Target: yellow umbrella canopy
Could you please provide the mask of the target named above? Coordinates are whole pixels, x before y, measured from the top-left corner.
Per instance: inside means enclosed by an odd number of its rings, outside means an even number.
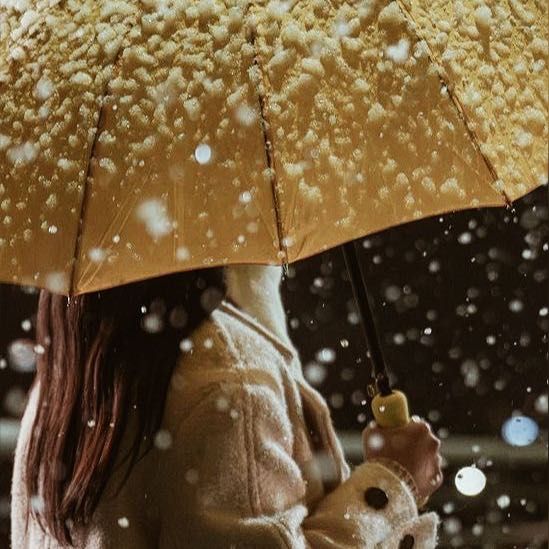
[[[383,228],[443,212],[471,207],[505,205],[547,181],[547,0],[504,0],[496,2],[303,0],[297,1],[197,0],[0,0],[0,277],[2,281],[46,287],[61,293],[83,293],[171,272],[221,264],[291,262]]]

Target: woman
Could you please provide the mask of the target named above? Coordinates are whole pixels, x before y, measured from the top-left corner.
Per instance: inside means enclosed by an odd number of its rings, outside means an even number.
[[[23,420],[16,453],[12,491],[12,549],[74,547],[89,549],[118,548],[367,548],[374,547],[427,548],[435,546],[437,518],[433,513],[418,516],[416,502],[424,502],[441,483],[439,444],[425,423],[417,421],[402,429],[380,431],[372,426],[364,430],[366,462],[350,472],[333,430],[325,401],[303,378],[298,355],[288,336],[279,289],[281,270],[277,267],[238,266],[222,271],[214,269],[165,277],[72,299],[41,292],[37,324],[38,364],[36,381]]]

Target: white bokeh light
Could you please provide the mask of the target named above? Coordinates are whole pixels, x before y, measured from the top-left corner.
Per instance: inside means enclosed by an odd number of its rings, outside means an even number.
[[[474,466],[468,466],[461,469],[457,472],[454,480],[457,490],[462,494],[468,496],[475,496],[481,493],[484,489],[486,485],[486,477],[481,470]]]

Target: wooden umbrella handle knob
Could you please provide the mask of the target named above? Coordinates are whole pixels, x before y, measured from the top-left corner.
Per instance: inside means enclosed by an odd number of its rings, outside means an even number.
[[[405,426],[410,420],[408,403],[406,395],[402,392],[394,389],[390,394],[384,396],[380,394],[375,395],[372,401],[372,411],[377,425],[383,428],[392,428]]]

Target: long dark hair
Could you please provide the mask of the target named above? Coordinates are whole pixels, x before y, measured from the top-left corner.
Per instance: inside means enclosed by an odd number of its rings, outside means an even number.
[[[212,268],[167,276],[75,297],[59,296],[45,290],[41,291],[38,308],[36,337],[38,353],[36,381],[39,385],[38,403],[26,462],[26,482],[29,499],[38,497],[40,505],[31,510],[43,529],[63,544],[73,544],[70,525],[83,526],[89,523],[114,468],[122,464],[127,467],[124,482],[135,463],[149,450],[161,423],[168,385],[178,356],[180,343],[217,307],[226,294],[222,268]],[[137,431],[129,452],[121,459],[117,455],[129,416],[135,408]]]

